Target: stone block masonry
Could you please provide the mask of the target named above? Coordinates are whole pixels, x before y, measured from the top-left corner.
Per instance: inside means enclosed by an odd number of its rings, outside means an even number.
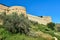
[[[40,24],[44,24],[45,25],[50,22],[52,22],[51,17],[49,16],[41,16],[37,17],[39,16],[35,16],[28,14],[26,14],[26,9],[22,6],[12,6],[10,7],[0,4],[0,13],[5,12],[6,12],[6,15],[9,15],[13,13],[14,12],[18,13],[18,15],[23,14],[25,15],[23,16],[28,16],[28,18],[29,20],[38,22]],[[3,20],[2,22],[0,18],[0,23],[2,26],[3,22],[2,24]]]

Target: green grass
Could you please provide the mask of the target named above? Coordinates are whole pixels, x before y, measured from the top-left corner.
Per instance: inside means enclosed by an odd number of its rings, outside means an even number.
[[[13,34],[6,30],[5,28],[1,27],[0,28],[0,40],[2,39],[3,40],[47,40],[41,37],[36,37],[38,38],[29,36],[23,34],[17,33],[19,34]],[[54,32],[56,32],[48,28],[46,27],[48,26],[38,24],[34,25],[32,23],[31,28],[30,30],[33,31],[41,31],[47,34],[49,34],[54,37],[55,37],[59,38],[57,39],[60,40],[60,36],[54,35]],[[60,34],[60,32],[58,32],[56,33]],[[50,31],[46,31],[46,29],[48,30]]]
[[[19,34],[12,34],[6,30],[4,29],[6,28],[0,28],[0,40],[2,39],[3,40],[46,40],[41,37],[37,38],[36,38],[29,36],[23,34],[17,33]]]
[[[32,24],[32,29],[33,29],[35,30],[38,31],[39,30],[47,34],[50,34],[52,37],[57,37],[58,38],[58,40],[60,40],[60,36],[54,34],[54,32],[56,32],[55,30],[51,30],[51,29],[44,25],[41,25],[41,24],[36,24],[36,25],[34,25]],[[60,34],[60,32],[57,32],[58,34]],[[48,29],[46,30],[46,29]],[[48,31],[47,31],[48,30]]]
[[[34,38],[29,36],[23,35],[25,34],[19,35],[21,34],[16,34],[14,35],[9,37],[4,40],[45,40],[42,38]]]

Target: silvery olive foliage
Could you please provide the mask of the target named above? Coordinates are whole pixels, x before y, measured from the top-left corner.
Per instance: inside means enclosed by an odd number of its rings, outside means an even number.
[[[4,13],[6,12],[2,13],[1,12],[0,19],[4,20],[3,21],[3,24],[6,29],[12,33],[22,33],[27,34],[29,31],[30,26],[30,22],[27,17],[26,17],[22,14],[19,15],[15,12],[11,13],[13,14],[7,15]]]

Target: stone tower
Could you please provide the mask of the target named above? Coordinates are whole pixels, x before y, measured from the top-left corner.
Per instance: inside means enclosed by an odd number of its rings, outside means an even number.
[[[18,13],[18,16],[20,14],[24,14],[25,17],[26,15],[26,9],[24,7],[20,6],[13,6],[11,7],[5,6],[1,4],[0,5],[0,14],[2,12],[6,12],[6,15],[12,14],[14,12]]]
[[[9,7],[8,11],[9,10],[7,13],[8,14],[12,14],[12,12],[15,12],[19,14],[17,15],[22,14],[24,14],[26,17],[26,9],[24,7],[20,6],[11,6],[13,7]]]

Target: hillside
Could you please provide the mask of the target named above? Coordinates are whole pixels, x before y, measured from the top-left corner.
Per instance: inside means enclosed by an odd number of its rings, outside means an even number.
[[[52,22],[52,20],[50,16],[35,16],[28,14],[26,14],[26,9],[24,7],[20,6],[15,6],[9,7],[2,5],[0,5],[0,40],[60,40],[60,32],[58,31],[56,31],[56,27],[55,26],[56,24]]]
[[[3,25],[0,25],[0,40],[56,40],[56,39],[60,40],[60,36],[59,33],[55,31],[55,29],[53,27],[55,25],[54,23],[49,23],[48,25],[39,24],[38,22],[32,21],[28,19],[28,17],[26,17],[22,14],[19,17],[17,13],[12,13],[11,15],[4,15],[4,13],[3,13],[0,15],[0,18],[2,18],[3,21]],[[52,26],[52,28],[51,27]],[[53,29],[52,29],[53,28]]]

